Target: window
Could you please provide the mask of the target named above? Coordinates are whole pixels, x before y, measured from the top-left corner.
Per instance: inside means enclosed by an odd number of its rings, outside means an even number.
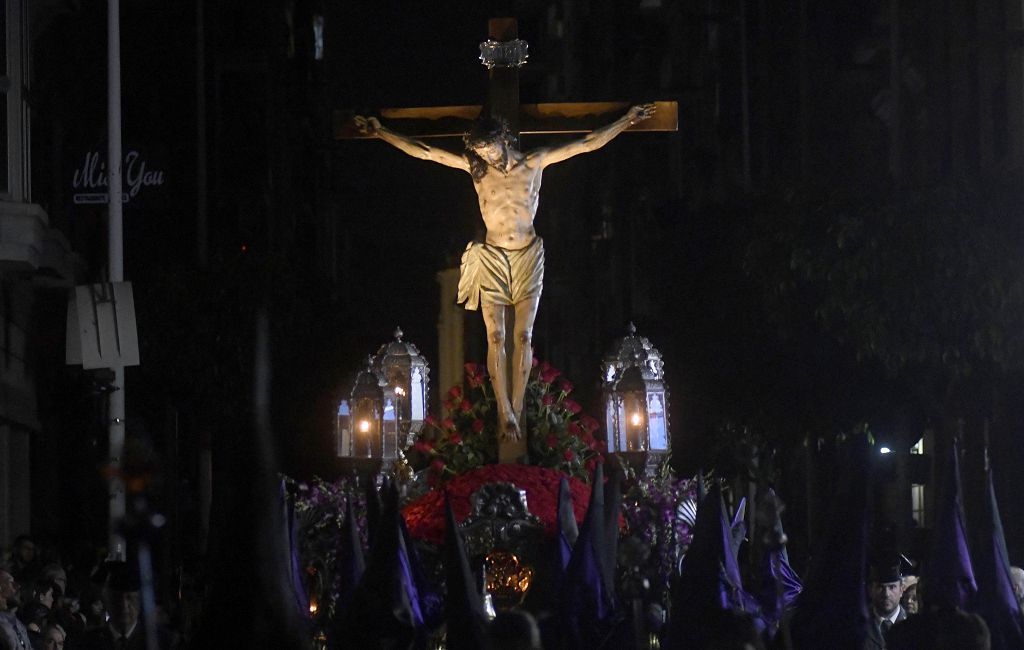
[[[0,198],[27,202],[31,200],[30,181],[30,150],[29,141],[30,113],[27,100],[30,75],[29,56],[28,7],[22,0],[4,0],[3,5],[4,26],[0,31],[3,75],[0,79],[0,145]]]

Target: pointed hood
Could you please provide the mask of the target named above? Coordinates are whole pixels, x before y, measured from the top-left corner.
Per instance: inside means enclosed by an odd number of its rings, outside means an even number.
[[[758,598],[766,623],[771,625],[780,621],[785,611],[793,605],[803,586],[799,577],[789,564],[786,539],[781,520],[779,501],[774,491],[769,489],[758,512],[767,513],[770,533],[767,537],[765,553],[762,557]]]
[[[588,509],[576,543],[573,548],[563,590],[562,603],[567,635],[571,642],[570,647],[587,647],[595,642],[600,623],[607,620],[613,612],[614,604],[611,594],[605,585],[603,565],[603,515],[604,498],[602,465],[598,464],[594,472]]]
[[[932,534],[932,542],[927,566],[923,576],[923,588],[922,595],[925,605],[935,608],[949,608],[958,607],[967,611],[973,611],[977,588],[974,572],[968,547],[959,468],[959,446],[955,439],[950,448],[940,499],[936,509],[936,522]]]
[[[356,589],[365,571],[365,560],[353,503],[355,495],[349,494],[346,499],[345,516],[341,531],[340,542],[335,567],[336,585],[338,596],[335,606],[335,621],[341,620],[349,606]]]
[[[334,639],[334,648],[363,647],[359,644],[372,644],[380,640],[389,640],[403,647],[418,638],[422,639],[426,632],[427,622],[416,578],[417,569],[415,556],[407,546],[404,525],[398,503],[397,490],[391,488],[386,491],[380,515],[379,526],[370,551],[369,562],[354,595],[343,632]]]
[[[745,519],[747,499],[743,497],[738,504],[730,524],[731,538],[731,550],[734,560],[738,563],[738,554],[743,542],[746,538],[747,530]]]
[[[736,593],[741,587],[739,569],[732,552],[732,535],[719,484],[714,482],[698,507],[691,544],[683,561],[680,582],[684,593],[685,611],[699,611],[713,608],[728,609],[737,602]]]
[[[558,517],[559,529],[557,539],[560,566],[563,575],[569,564],[573,548],[579,535],[579,531],[576,520],[572,500],[572,495],[568,480],[565,476],[561,476],[558,495]]]
[[[485,634],[486,620],[481,594],[477,590],[477,582],[472,571],[450,502],[446,501],[445,575],[446,573],[447,597],[445,601],[446,647],[452,650],[477,650],[486,644]]]
[[[308,597],[302,579],[303,572],[298,543],[298,523],[295,517],[294,504],[287,492],[286,481],[282,478],[280,482],[280,488],[279,492],[284,513],[285,531],[287,541],[288,557],[287,565],[289,574],[291,589],[294,599],[294,605],[300,618],[308,618],[310,613]]]
[[[194,637],[194,647],[270,647],[282,650],[298,650],[309,646],[308,608],[304,619],[297,611],[287,508],[284,503],[269,412],[271,377],[269,340],[271,330],[266,306],[259,308],[255,329],[251,426],[238,430],[235,435],[212,436],[214,458],[228,459],[214,487],[211,520],[208,587],[203,606],[218,614],[200,621]],[[224,621],[238,621],[239,625],[225,625]]]
[[[830,514],[825,536],[819,543],[803,590],[796,600],[796,612],[791,622],[791,631],[794,648],[828,647],[833,650],[862,650],[869,622],[865,592],[867,534],[869,511],[869,489],[870,447],[865,436],[857,436],[845,442],[838,455],[842,464],[836,492],[830,502],[835,505]]]
[[[992,472],[990,467],[986,472],[986,496],[976,550],[976,565],[978,589],[977,600],[977,611],[987,622],[991,635],[991,646],[993,650],[1019,650],[1024,648],[1024,623],[1018,601],[1013,591],[1009,560],[994,488]]]
[[[369,548],[373,548],[376,535],[379,528],[382,508],[381,495],[372,477],[367,480],[365,487],[365,494],[367,517],[367,538]]]
[[[602,554],[605,585],[606,585],[614,603],[615,599],[615,570],[617,563],[620,518],[622,513],[622,497],[620,475],[616,470],[604,485],[604,501],[603,520],[604,536]]]
[[[723,625],[727,627],[743,620],[759,629],[763,628],[757,602],[743,590],[738,566],[732,551],[732,531],[719,484],[715,481],[700,503],[697,512],[691,544],[683,560],[681,574],[673,590],[672,611],[677,613],[671,620],[671,647],[703,647],[713,639]]]

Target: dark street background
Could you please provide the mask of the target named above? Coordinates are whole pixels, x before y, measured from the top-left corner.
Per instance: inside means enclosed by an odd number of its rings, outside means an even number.
[[[889,3],[854,1],[721,2],[680,0],[441,3],[282,1],[205,3],[203,113],[197,103],[196,3],[124,0],[122,23],[124,139],[168,179],[125,209],[126,277],[134,283],[143,365],[128,370],[129,430],[159,467],[155,506],[174,513],[168,554],[194,545],[198,511],[197,458],[211,448],[215,475],[229,475],[249,459],[254,321],[260,306],[270,313],[273,364],[272,415],[282,471],[298,478],[338,473],[332,417],[362,362],[400,326],[433,365],[437,361],[438,271],[451,267],[482,225],[469,176],[403,155],[379,141],[335,141],[331,134],[331,111],[480,103],[485,95],[486,71],[476,58],[490,16],[515,15],[531,56],[521,73],[521,101],[679,101],[679,132],[625,134],[604,149],[546,170],[536,225],[548,252],[544,294],[535,333],[536,353],[572,378],[589,412],[600,416],[598,362],[631,320],[665,356],[676,470],[690,476],[700,468],[776,487],[789,505],[787,527],[798,550],[812,549],[814,520],[829,508],[829,444],[862,426],[902,455],[924,436],[928,498],[953,434],[964,438],[967,502],[980,498],[983,444],[990,443],[1012,562],[1024,556],[1024,509],[1011,491],[1024,454],[1021,442],[1024,281],[1021,265],[1024,104],[1017,22],[1007,3],[901,1]],[[106,261],[105,210],[71,202],[71,179],[88,150],[105,150],[105,4],[86,0],[48,7],[33,20],[33,195],[81,258],[79,284],[98,281]],[[63,364],[63,293],[45,297],[36,360],[43,429],[33,481],[33,532],[61,540],[86,531],[102,539],[107,505],[98,472],[106,442],[100,402],[86,373]],[[484,361],[481,328],[469,319],[468,360]],[[883,480],[877,495],[887,516],[906,513]],[[199,124],[206,130],[206,195],[199,194]],[[322,17],[322,58],[317,58],[314,25]],[[807,449],[825,450],[808,468]],[[552,140],[526,136],[527,149]],[[447,388],[433,383],[431,400]]]

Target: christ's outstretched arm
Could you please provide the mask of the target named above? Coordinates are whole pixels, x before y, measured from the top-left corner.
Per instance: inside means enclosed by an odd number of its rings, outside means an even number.
[[[530,153],[529,157],[539,161],[542,167],[557,163],[580,154],[597,150],[605,145],[632,125],[650,118],[655,110],[655,104],[634,105],[624,116],[609,124],[593,131],[582,138],[560,145],[538,149]]]
[[[380,138],[401,151],[413,157],[434,162],[468,172],[470,171],[469,164],[465,157],[437,147],[433,147],[419,140],[416,140],[395,132],[382,126],[376,118],[372,117],[355,116],[354,121],[360,132]]]

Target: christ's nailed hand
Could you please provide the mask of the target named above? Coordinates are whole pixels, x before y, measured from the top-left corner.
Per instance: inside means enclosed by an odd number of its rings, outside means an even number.
[[[380,123],[376,118],[372,117],[367,118],[363,116],[358,115],[353,117],[353,121],[357,129],[361,134],[373,136],[377,136],[381,127]]]
[[[634,124],[651,118],[656,110],[656,105],[652,103],[635,105],[629,110],[630,123]]]

